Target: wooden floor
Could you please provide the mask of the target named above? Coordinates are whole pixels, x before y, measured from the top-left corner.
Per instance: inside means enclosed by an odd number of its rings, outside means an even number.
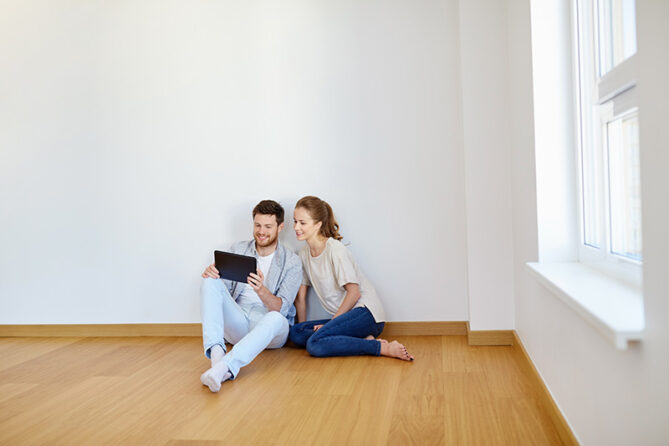
[[[199,383],[199,376],[208,366],[198,338],[0,338],[0,445],[46,444],[237,445],[300,444],[373,445],[378,444],[411,445],[451,444],[474,445],[562,445],[548,415],[540,390],[518,347],[469,347],[465,336],[408,336],[399,338],[417,358],[413,363],[377,357],[312,358],[303,350],[291,348],[263,352],[253,363],[242,370],[236,380],[224,383],[220,393],[213,394]]]

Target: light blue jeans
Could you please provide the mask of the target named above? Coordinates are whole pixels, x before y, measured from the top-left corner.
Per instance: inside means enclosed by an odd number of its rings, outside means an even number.
[[[226,351],[225,340],[235,345],[223,358],[234,380],[242,367],[247,365],[262,351],[267,348],[273,349],[282,347],[286,342],[289,331],[289,324],[286,318],[276,311],[268,311],[263,305],[256,305],[249,308],[241,306],[234,301],[223,281],[219,279],[205,278],[201,286],[201,315],[203,331],[203,343],[205,355],[209,359],[211,348],[215,345],[219,345]]]

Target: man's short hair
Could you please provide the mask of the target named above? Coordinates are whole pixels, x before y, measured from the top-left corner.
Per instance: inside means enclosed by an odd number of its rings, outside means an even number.
[[[252,215],[254,218],[257,214],[268,215],[274,215],[278,226],[284,221],[284,210],[282,206],[277,202],[272,200],[263,200],[256,205],[253,210]]]

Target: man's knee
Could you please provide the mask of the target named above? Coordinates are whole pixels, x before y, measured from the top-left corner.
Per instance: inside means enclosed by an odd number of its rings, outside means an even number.
[[[288,322],[286,318],[277,311],[270,311],[263,317],[262,322],[271,326],[277,331],[280,331],[288,328]]]
[[[288,322],[285,317],[278,312],[274,311],[270,311],[263,316],[257,324],[258,327],[270,328],[273,332],[278,333],[282,331],[289,332],[289,326]]]
[[[267,348],[272,349],[281,348],[285,343],[289,333],[289,325],[287,320],[280,313],[273,311],[266,314],[265,315],[258,325],[267,327],[271,333],[273,337]]]
[[[205,278],[201,282],[200,294],[202,301],[207,300],[213,300],[217,302],[222,298],[228,297],[230,300],[231,298],[229,291],[221,279]]]
[[[207,289],[218,289],[222,284],[222,283],[221,279],[217,279],[206,277],[208,278],[203,278],[202,282],[201,283],[201,288],[202,290]]]

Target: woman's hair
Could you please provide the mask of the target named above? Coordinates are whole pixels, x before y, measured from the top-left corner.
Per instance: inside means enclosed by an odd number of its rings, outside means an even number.
[[[295,208],[302,208],[307,211],[315,222],[321,222],[322,224],[320,230],[321,235],[327,237],[331,237],[337,240],[342,240],[343,237],[339,234],[339,225],[336,220],[331,206],[326,202],[314,196],[305,196],[296,203]]]

